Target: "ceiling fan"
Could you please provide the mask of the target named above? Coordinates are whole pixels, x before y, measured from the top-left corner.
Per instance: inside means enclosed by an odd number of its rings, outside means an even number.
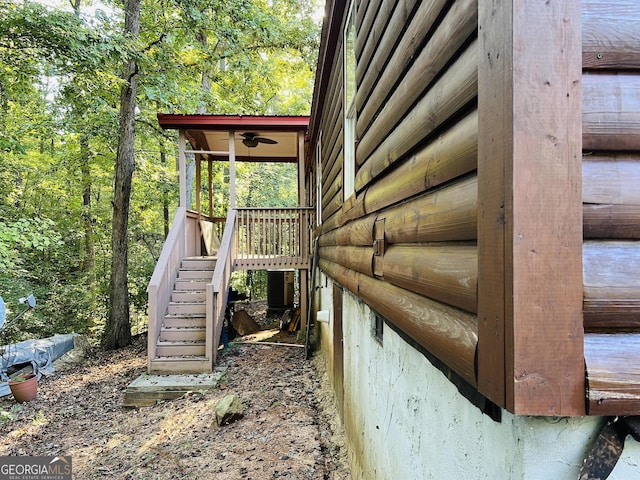
[[[277,144],[278,142],[272,139],[260,136],[257,132],[246,132],[240,135],[243,137],[242,143],[249,148],[253,148],[257,147],[259,143],[270,144]]]

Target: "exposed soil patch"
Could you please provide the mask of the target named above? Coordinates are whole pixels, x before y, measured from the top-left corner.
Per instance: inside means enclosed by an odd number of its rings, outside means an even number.
[[[138,409],[125,409],[120,406],[125,386],[146,370],[145,341],[140,338],[132,347],[113,352],[93,351],[83,361],[40,381],[38,397],[28,404],[16,405],[10,396],[0,399],[0,455],[72,455],[74,478],[83,479],[111,478],[124,479],[274,479],[278,478],[350,480],[341,434],[338,430],[335,409],[326,400],[329,387],[319,362],[306,361],[303,348],[267,345],[232,345],[223,351],[217,367],[225,372],[221,388],[207,392],[194,392],[181,398]],[[244,406],[244,419],[221,427],[216,426],[214,407],[219,398],[231,393],[238,394]],[[296,333],[279,334],[266,341],[296,342]],[[261,304],[245,306],[258,310],[259,323],[263,325],[280,320],[268,319],[260,313]]]

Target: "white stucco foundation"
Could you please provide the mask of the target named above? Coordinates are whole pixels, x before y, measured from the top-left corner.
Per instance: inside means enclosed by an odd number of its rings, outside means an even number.
[[[344,366],[344,425],[348,441],[353,478],[365,480],[479,479],[576,480],[587,452],[605,419],[601,417],[522,417],[502,411],[502,422],[495,422],[459,393],[454,385],[418,351],[385,324],[383,342],[379,342],[373,335],[374,313],[349,292],[345,291],[343,298]],[[640,444],[628,436],[623,454],[610,478],[621,480],[640,479]],[[321,342],[323,352],[331,368],[333,341],[331,334],[334,317],[331,313],[329,323],[322,323]],[[332,309],[331,284],[322,274],[318,297],[322,309]]]

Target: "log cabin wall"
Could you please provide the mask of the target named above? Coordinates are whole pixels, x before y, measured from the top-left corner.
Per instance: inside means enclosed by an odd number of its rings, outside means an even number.
[[[342,42],[338,42],[322,113],[322,221],[320,241],[320,267],[339,283],[353,292],[448,365],[472,385],[476,384],[474,360],[477,340],[477,258],[476,237],[477,181],[475,175],[477,159],[477,1],[467,0],[452,2],[442,0],[429,2],[371,0],[356,4],[356,80],[357,136],[355,194],[345,202],[342,189],[343,89]]]
[[[640,220],[639,74],[640,40],[633,20],[640,6],[631,0],[613,4],[602,1],[520,2],[356,0],[356,158],[355,195],[343,200],[343,73],[341,32],[334,40],[335,55],[325,57],[323,99],[313,98],[321,114],[312,113],[309,187],[315,185],[316,140],[321,136],[321,224],[317,230],[320,247],[320,268],[453,370],[492,401],[514,413],[535,415],[638,414],[640,404],[620,399],[636,394],[638,362],[629,362],[629,351],[640,351],[635,335],[639,322]],[[348,2],[327,2],[344,24]],[[585,389],[585,358],[589,389]]]
[[[584,307],[585,349],[588,389],[588,413],[605,415],[635,415],[640,409],[640,251],[640,30],[636,27],[640,21],[640,3],[630,0],[613,3],[599,0],[582,2],[583,42],[583,129]]]

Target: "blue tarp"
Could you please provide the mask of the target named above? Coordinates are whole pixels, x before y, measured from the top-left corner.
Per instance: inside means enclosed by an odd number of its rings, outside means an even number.
[[[30,340],[18,343],[0,347],[0,397],[10,394],[8,383],[9,378],[7,372],[9,368],[15,365],[27,364],[31,364],[39,379],[44,373],[45,377],[54,373],[52,362],[67,352],[74,348],[74,338],[78,334],[66,334],[64,335],[56,335],[47,339]]]

